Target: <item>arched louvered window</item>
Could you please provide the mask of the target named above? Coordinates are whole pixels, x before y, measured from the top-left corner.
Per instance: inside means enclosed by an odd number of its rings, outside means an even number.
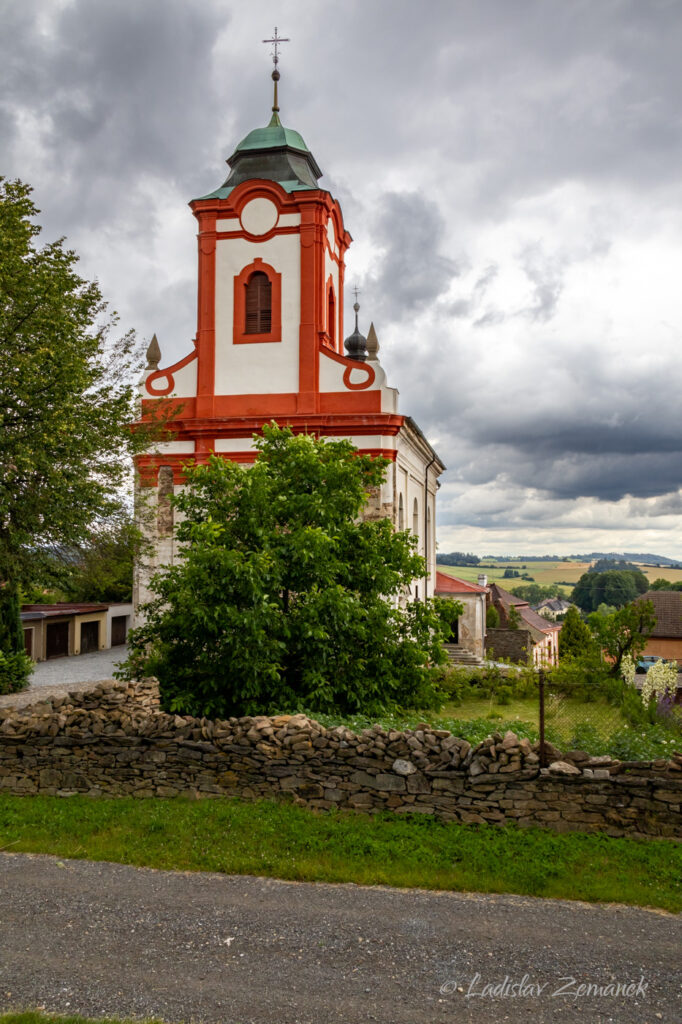
[[[245,308],[245,334],[262,334],[270,332],[272,319],[272,288],[270,280],[265,273],[259,271],[252,274],[246,285]]]

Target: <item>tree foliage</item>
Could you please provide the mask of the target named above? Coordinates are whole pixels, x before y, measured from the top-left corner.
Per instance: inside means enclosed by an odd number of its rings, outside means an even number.
[[[113,340],[116,316],[108,316],[98,285],[81,278],[76,271],[77,255],[59,240],[38,247],[36,239],[41,229],[32,221],[37,213],[29,185],[0,178],[0,582],[16,587],[26,580],[38,547],[76,546],[94,522],[105,520],[121,507],[120,487],[129,471],[129,456],[149,443],[148,433],[128,429],[135,416],[135,383],[139,370],[132,333]],[[0,587],[0,603],[9,589]]]
[[[657,622],[653,602],[639,600],[608,615],[592,614],[588,620],[597,642],[611,663],[610,674],[616,677],[620,676],[623,658],[628,655],[635,661],[645,648],[647,641]]]
[[[438,699],[431,678],[431,666],[443,662],[443,621],[433,602],[413,602],[401,611],[395,601],[427,569],[407,532],[396,533],[388,520],[363,521],[359,518],[369,489],[381,484],[386,461],[359,455],[348,441],[327,442],[271,425],[257,441],[260,456],[249,470],[215,456],[205,465],[188,469],[186,489],[173,499],[180,515],[176,533],[184,551],[181,562],[158,573],[150,583],[156,598],[146,608],[146,623],[131,635],[132,652],[127,671],[129,675],[154,674],[159,680],[164,707],[186,713],[227,716],[301,707],[312,710],[375,714],[389,706],[426,706]]]
[[[674,582],[660,577],[649,584],[649,590],[678,591],[682,591],[682,581],[678,581]]]
[[[472,553],[457,552],[447,553],[441,553],[439,552],[436,559],[437,563],[452,566],[465,566],[470,565],[474,566],[480,564],[480,558]]]
[[[32,585],[28,592],[32,602],[63,600],[74,602],[128,602],[132,600],[134,556],[141,543],[140,534],[129,514],[125,514],[88,533],[76,547],[67,549],[36,549],[31,575]]]
[[[579,657],[596,646],[589,626],[581,617],[577,608],[573,606],[567,610],[558,639],[560,659]]]
[[[523,584],[515,585],[509,588],[509,592],[527,602],[531,605],[536,605],[548,598],[553,598],[561,596],[561,590],[557,584],[542,585],[534,583]]]
[[[602,572],[588,572],[583,574],[572,592],[571,601],[586,612],[593,612],[603,603],[619,608],[635,600],[649,588],[646,576],[639,571],[626,571],[606,570]]]

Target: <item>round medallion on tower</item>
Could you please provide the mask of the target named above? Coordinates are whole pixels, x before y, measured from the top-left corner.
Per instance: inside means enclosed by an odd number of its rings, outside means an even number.
[[[240,215],[240,222],[243,229],[250,234],[257,236],[265,235],[275,227],[279,218],[279,212],[276,205],[269,199],[262,197],[251,199],[243,208]]]

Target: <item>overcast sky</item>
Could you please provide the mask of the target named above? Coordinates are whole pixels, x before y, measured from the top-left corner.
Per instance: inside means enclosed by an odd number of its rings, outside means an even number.
[[[277,26],[292,41],[282,47],[280,101],[283,123],[300,131],[324,172],[321,184],[340,200],[353,243],[348,255],[347,282],[361,287],[361,328],[374,320],[389,381],[401,391],[401,411],[416,418],[448,467],[439,496],[439,549],[492,553],[568,553],[595,550],[651,551],[682,558],[682,186],[682,0],[343,0],[259,0],[0,0],[0,173],[33,183],[46,241],[62,234],[81,255],[83,275],[97,278],[113,309],[147,341],[157,331],[166,363],[188,351],[196,328],[195,221],[186,203],[223,183],[226,158],[249,129],[267,123],[271,101],[269,49],[260,42]]]

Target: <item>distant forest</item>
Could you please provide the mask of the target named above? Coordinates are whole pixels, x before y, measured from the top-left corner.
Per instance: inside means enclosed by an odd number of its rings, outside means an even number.
[[[604,560],[611,562],[635,562],[646,565],[675,568],[682,568],[682,562],[666,556],[648,553],[620,552],[593,552],[566,556],[562,556],[554,554],[534,555],[483,555],[484,560],[493,560],[497,562],[524,562],[569,561],[588,562]],[[479,565],[483,559],[472,553],[454,552],[448,554],[438,553],[436,558],[437,564],[456,566]]]

